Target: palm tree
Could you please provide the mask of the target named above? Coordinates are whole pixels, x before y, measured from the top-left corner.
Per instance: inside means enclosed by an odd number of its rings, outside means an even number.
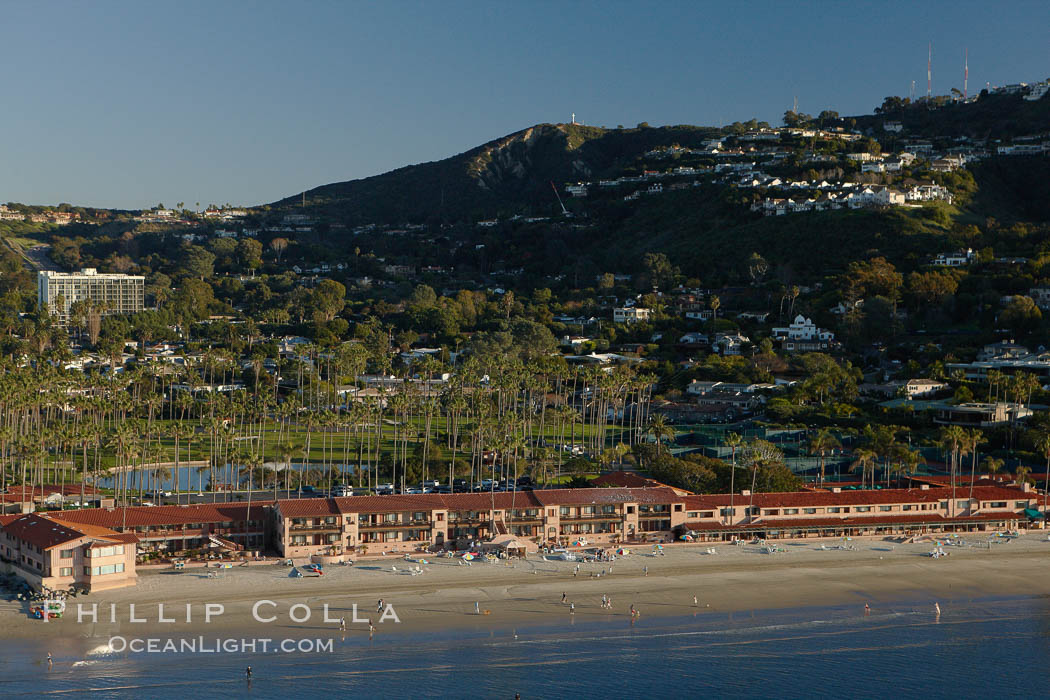
[[[728,432],[724,438],[724,443],[731,448],[731,466],[730,475],[731,479],[730,492],[731,500],[730,513],[735,513],[734,509],[735,485],[736,459],[736,453],[737,449],[742,443],[742,437],[738,434],[734,432]]]
[[[965,431],[960,426],[951,426],[942,429],[939,442],[941,447],[949,454],[950,479],[951,483],[953,504],[955,499],[955,489],[956,485],[955,480],[956,470],[962,447],[965,443],[966,437]]]
[[[841,442],[826,428],[821,428],[814,437],[809,440],[808,448],[810,452],[819,454],[819,484],[823,485],[825,474],[825,454],[827,450],[835,449],[841,447]]]
[[[854,459],[853,466],[855,471],[859,468],[861,474],[862,488],[864,484],[869,467],[872,472],[872,481],[874,486],[874,470],[878,460],[878,454],[873,450],[865,448],[861,448],[854,451]]]
[[[981,431],[976,428],[966,433],[967,447],[971,456],[971,479],[968,500],[972,501],[974,484],[978,454],[978,447],[986,441]],[[1050,460],[1050,453],[1048,453],[1048,460]],[[1047,447],[1050,448],[1050,442]]]
[[[660,449],[665,438],[673,440],[675,433],[674,427],[667,423],[666,417],[661,414],[656,414],[651,418],[645,433],[654,437],[657,443],[658,450]]]
[[[1050,433],[1043,433],[1039,442],[1039,447],[1046,458],[1046,474],[1047,478],[1044,482],[1044,511],[1046,510],[1047,502],[1047,492],[1050,491]]]
[[[1030,467],[1023,465],[1019,465],[1015,471],[1015,479],[1019,485],[1023,485],[1027,480],[1028,476],[1032,471]]]
[[[982,462],[984,470],[991,475],[995,475],[1003,467],[1005,463],[1003,459],[996,458],[988,455]]]

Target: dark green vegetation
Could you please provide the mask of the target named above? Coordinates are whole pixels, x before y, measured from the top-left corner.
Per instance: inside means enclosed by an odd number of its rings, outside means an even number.
[[[717,129],[688,126],[607,130],[589,126],[565,124],[540,124],[491,142],[445,160],[409,166],[366,179],[322,186],[305,192],[308,212],[319,212],[350,224],[415,222],[436,225],[530,212],[537,214],[560,213],[550,182],[561,188],[563,182],[618,175],[622,168],[634,164],[638,154],[654,147],[672,145],[697,146],[718,133]],[[270,205],[277,210],[293,210],[303,202],[301,194]]]
[[[243,437],[270,443],[242,456],[246,463],[271,459],[288,436],[305,443],[324,438],[289,418],[276,423],[251,407],[267,396],[266,411],[293,410],[341,420],[318,481],[333,482],[332,464],[363,460],[368,480],[412,480],[446,471],[480,477],[497,462],[484,462],[484,452],[500,452],[499,470],[582,473],[625,461],[646,467],[658,478],[697,490],[795,487],[779,455],[758,456],[762,445],[742,447],[740,475],[721,460],[649,451],[642,438],[670,439],[675,428],[650,424],[650,405],[670,416],[691,380],[789,384],[766,395],[760,418],[770,424],[831,427],[846,438],[879,424],[882,438],[867,437],[861,476],[873,480],[919,458],[894,446],[935,442],[931,414],[881,406],[859,387],[892,379],[933,378],[950,384],[941,397],[958,402],[1007,393],[1023,405],[1046,399],[1040,387],[971,381],[947,368],[950,362],[972,360],[983,344],[1011,336],[1033,348],[1050,343],[1047,322],[1029,295],[1033,287],[1050,287],[1050,160],[1043,156],[989,156],[956,172],[935,172],[923,157],[894,174],[864,172],[847,154],[899,152],[920,137],[940,152],[963,143],[987,153],[1008,130],[995,131],[989,110],[1016,135],[1038,121],[1050,98],[1034,103],[992,96],[970,105],[895,107],[873,117],[787,115],[788,122],[808,128],[754,141],[762,125],[609,129],[564,124],[535,126],[451,158],[309,191],[225,222],[179,205],[168,218],[78,209],[81,220],[67,224],[0,222],[6,249],[0,258],[0,351],[12,365],[68,360],[70,337],[96,360],[87,377],[106,376],[128,342],[173,341],[186,363],[160,374],[139,347],[133,354],[134,386],[105,383],[108,399],[128,393],[164,404],[154,416],[137,401],[121,418],[190,422],[221,452]],[[145,274],[148,311],[129,317],[100,317],[100,309],[78,307],[70,329],[59,329],[34,308],[34,281],[19,265],[28,248],[43,240],[57,266]],[[906,187],[921,181],[946,186],[955,202],[764,216],[751,208],[769,198],[817,198],[830,188],[823,181]],[[404,388],[399,404],[355,406],[345,392],[364,388],[361,372],[423,378],[447,373],[470,376],[459,399],[474,403],[461,424],[451,388],[430,396]],[[235,400],[210,398],[178,415],[164,386],[198,382],[219,364],[223,380],[244,383]],[[838,342],[825,352],[789,352],[770,336],[800,312],[836,334]],[[1031,431],[1015,425],[989,432],[989,449],[1005,457],[1034,457],[1045,419],[1039,414]],[[609,374],[560,355],[559,339],[582,335],[568,355],[614,352],[631,364]],[[679,342],[686,335],[745,334],[739,356],[721,357],[703,343]],[[723,166],[751,164],[783,184],[736,186]],[[975,264],[949,269],[930,265],[933,254],[975,249]],[[612,310],[629,302],[653,310],[649,321],[615,325]],[[296,334],[309,340],[304,359],[280,354],[279,339]],[[171,453],[159,427],[146,440],[157,459]],[[60,462],[52,445],[37,444],[33,465]],[[238,433],[221,438],[210,434],[232,410]],[[117,460],[118,446],[94,446],[93,463]],[[251,477],[287,489],[289,481],[264,470]],[[587,197],[572,198],[565,184],[592,182]],[[707,142],[722,137],[733,155],[713,155]],[[881,131],[888,119],[905,122],[901,135]],[[96,409],[102,435],[116,413]],[[584,439],[586,448],[572,459],[563,446]],[[292,449],[316,462],[316,443]],[[62,425],[58,413],[48,413],[40,425]],[[356,353],[359,362],[341,368],[337,359]],[[713,313],[708,321],[685,317],[685,311]],[[151,462],[141,450],[121,463]],[[803,180],[811,184],[789,191],[783,183]],[[507,377],[505,386],[492,386],[485,377]],[[432,348],[424,365],[412,352]],[[541,444],[556,435],[562,449]],[[597,183],[627,177],[616,187]]]

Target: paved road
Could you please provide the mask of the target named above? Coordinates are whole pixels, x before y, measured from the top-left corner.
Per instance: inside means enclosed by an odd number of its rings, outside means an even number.
[[[31,265],[38,270],[44,270],[61,271],[60,267],[52,261],[49,255],[51,247],[45,243],[40,245],[34,246],[25,250],[25,256]]]

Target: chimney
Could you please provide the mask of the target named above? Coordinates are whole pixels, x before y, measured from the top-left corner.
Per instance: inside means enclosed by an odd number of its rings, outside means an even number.
[[[929,490],[930,487],[929,484],[924,484],[920,485],[920,490],[925,490],[923,491]]]
[[[832,487],[831,492],[834,493],[841,493],[841,487]]]
[[[746,489],[744,490],[742,490],[741,495],[744,496],[749,496],[751,495],[751,491]]]

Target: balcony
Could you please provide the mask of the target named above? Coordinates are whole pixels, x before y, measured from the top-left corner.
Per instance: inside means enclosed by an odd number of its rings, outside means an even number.
[[[304,524],[298,525],[293,524],[289,526],[289,531],[299,533],[337,533],[341,532],[341,526],[337,524],[320,524],[308,525]]]
[[[618,514],[580,514],[573,516],[562,516],[558,519],[560,523],[586,522],[604,521],[609,522],[621,522],[625,516]]]
[[[363,532],[382,530],[431,528],[435,525],[432,521],[426,520],[412,520],[408,521],[402,521],[359,524],[358,529]]]

